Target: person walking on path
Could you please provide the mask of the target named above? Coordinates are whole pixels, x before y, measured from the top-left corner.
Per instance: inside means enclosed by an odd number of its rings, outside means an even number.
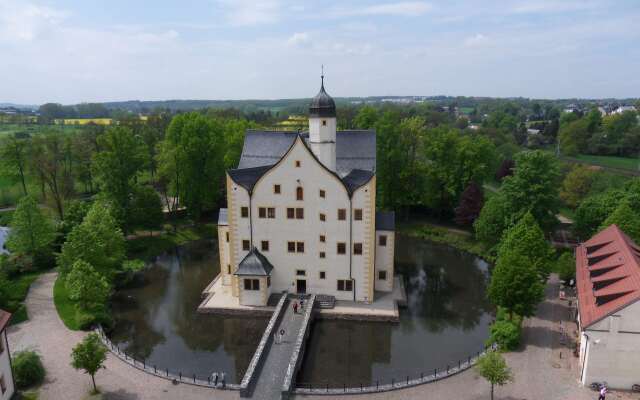
[[[298,312],[298,302],[296,302],[298,301],[294,302],[293,306],[294,314],[297,314]]]
[[[599,399],[597,400],[605,400],[607,391],[607,389],[605,385],[602,385],[602,386],[599,393]]]

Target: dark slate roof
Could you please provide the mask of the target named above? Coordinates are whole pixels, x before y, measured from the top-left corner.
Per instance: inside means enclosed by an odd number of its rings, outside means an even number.
[[[234,182],[238,184],[246,189],[251,193],[254,186],[257,181],[272,165],[268,165],[266,166],[247,168],[229,170],[228,172]]]
[[[263,255],[254,247],[240,263],[234,275],[243,276],[269,276],[274,267],[267,259],[264,255]]]
[[[337,173],[341,176],[345,176],[355,169],[365,170],[375,172],[376,168],[376,136],[374,130],[347,130],[345,131],[337,131],[336,138],[336,165]],[[250,130],[246,132],[242,153],[237,169],[241,169],[272,165],[279,161],[295,140],[297,132],[271,131],[260,131]],[[308,142],[308,132],[302,132],[301,136]]]
[[[342,178],[342,180],[347,188],[350,195],[358,188],[363,185],[367,183],[373,176],[373,172],[359,169],[354,169],[347,175]]]
[[[375,229],[378,231],[395,231],[395,212],[391,211],[376,211]]]
[[[227,208],[220,208],[219,210],[218,221],[218,225],[228,225],[228,212]]]
[[[332,97],[325,91],[324,86],[322,81],[321,87],[319,92],[311,101],[309,108],[309,117],[336,117],[336,106],[334,101]]]

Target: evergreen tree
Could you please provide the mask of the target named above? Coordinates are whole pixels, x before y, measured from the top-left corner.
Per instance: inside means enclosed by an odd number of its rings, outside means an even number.
[[[476,182],[471,182],[462,194],[460,200],[458,207],[455,210],[455,220],[457,224],[466,226],[471,225],[479,216],[484,204],[484,196],[482,188]]]

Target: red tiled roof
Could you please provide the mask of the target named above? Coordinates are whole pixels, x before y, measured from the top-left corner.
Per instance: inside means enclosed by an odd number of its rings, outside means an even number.
[[[576,279],[578,295],[578,307],[580,322],[583,329],[588,327],[640,299],[640,252],[637,245],[615,225],[611,225],[587,241],[576,248]]]
[[[9,321],[11,317],[11,314],[8,312],[0,309],[0,332],[2,332],[5,328]]]

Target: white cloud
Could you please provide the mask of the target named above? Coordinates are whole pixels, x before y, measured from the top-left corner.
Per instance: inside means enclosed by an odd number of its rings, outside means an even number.
[[[31,41],[43,35],[58,25],[67,16],[66,12],[46,7],[28,3],[10,0],[0,0],[0,40],[13,41]]]
[[[282,3],[278,0],[219,0],[219,2],[226,10],[226,16],[228,20],[232,25],[241,26],[245,26],[265,24],[277,22],[281,18],[282,8]]]
[[[381,16],[396,16],[413,17],[420,16],[431,10],[432,6],[428,3],[423,1],[405,1],[407,2],[385,3],[363,7],[337,8],[333,10],[332,15],[337,17],[360,16],[372,15]]]
[[[488,42],[488,38],[485,35],[478,33],[465,39],[464,44],[469,47],[477,47],[483,45],[484,45]]]
[[[579,1],[561,0],[563,1],[553,0],[529,0],[525,1],[522,1],[516,4],[510,11],[519,14],[532,14],[555,13],[576,11],[593,9],[599,7],[600,3],[597,1],[589,1],[587,0]]]
[[[304,46],[308,44],[310,40],[310,36],[308,33],[304,32],[296,32],[287,40],[287,44],[291,46]]]

